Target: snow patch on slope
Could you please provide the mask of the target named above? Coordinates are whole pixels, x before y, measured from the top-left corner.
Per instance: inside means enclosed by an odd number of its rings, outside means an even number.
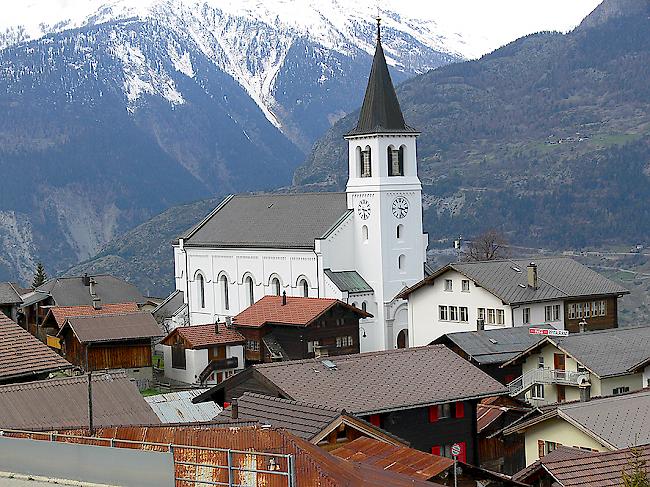
[[[176,46],[169,42],[167,51],[170,58],[175,69],[180,72],[193,79],[195,75],[192,64],[190,54],[188,51],[184,51],[182,55],[179,53]]]

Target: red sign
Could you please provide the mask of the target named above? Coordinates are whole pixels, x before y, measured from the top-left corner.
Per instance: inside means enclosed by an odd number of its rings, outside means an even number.
[[[550,328],[551,329],[545,328],[530,328],[528,333],[535,335],[560,336],[568,336],[569,334],[568,330],[558,330]]]

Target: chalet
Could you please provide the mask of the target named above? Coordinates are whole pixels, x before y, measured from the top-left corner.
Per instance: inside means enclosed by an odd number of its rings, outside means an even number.
[[[343,410],[408,441],[413,448],[449,457],[451,446],[458,442],[462,449],[461,458],[473,464],[478,464],[478,452],[475,441],[477,431],[476,406],[480,399],[508,393],[505,387],[442,345],[431,346],[339,356],[331,356],[327,359],[311,359],[255,365],[214,387],[194,400],[195,402],[212,401],[223,404],[241,396],[248,391]]]
[[[521,364],[513,364],[503,367],[504,364],[519,354],[542,340],[541,336],[530,332],[531,326],[522,326],[520,327],[486,330],[448,333],[441,336],[431,343],[436,344],[443,344],[476,366],[495,379],[505,384],[510,382],[522,374]],[[534,328],[550,328],[544,326]]]
[[[372,316],[366,312],[336,299],[297,297],[284,296],[265,296],[233,318],[233,324],[246,338],[246,363],[254,363],[299,359],[329,355],[334,356],[359,352],[359,320]]]
[[[22,289],[18,287],[14,284],[9,282],[0,282],[0,312],[16,322],[18,319],[18,311],[19,307],[23,302],[21,295]]]
[[[280,427],[303,439],[328,451],[335,449],[348,442],[361,437],[373,438],[384,443],[393,445],[408,446],[405,441],[375,426],[340,409],[317,405],[254,393],[247,392],[238,398],[233,398],[232,402],[218,415],[214,418],[214,422],[221,424],[255,423],[264,426]]]
[[[33,431],[48,431],[66,428],[83,428],[89,425],[88,391],[88,376],[77,376],[14,384],[0,385],[0,428]],[[95,426],[152,424],[161,424],[157,417],[142,397],[133,383],[123,374],[92,374],[93,422]]]
[[[610,452],[591,452],[575,448],[560,446],[513,476],[515,480],[525,483],[533,487],[542,487],[560,485],[564,487],[600,487],[623,486],[622,473],[632,474],[631,461],[637,459],[644,463],[642,468],[646,471],[646,476],[650,476],[650,444],[637,447],[628,448]]]
[[[508,384],[512,396],[524,398],[527,402],[536,405],[578,400],[583,396],[608,396],[639,390],[650,385],[650,326],[637,326],[572,334],[565,337],[546,337],[506,362],[502,367],[509,367],[513,364],[522,365],[522,375]]]
[[[30,381],[47,378],[50,374],[72,369],[73,365],[65,360],[10,319],[0,313],[0,384]]]
[[[221,323],[214,324],[177,327],[163,339],[160,345],[163,349],[165,368],[165,377],[188,384],[217,384],[230,377],[244,368],[244,349],[245,337],[236,330]]]
[[[397,296],[409,300],[409,340],[412,347],[427,344],[447,333],[483,329],[490,329],[543,324],[572,332],[613,328],[618,327],[618,299],[629,291],[572,259],[564,257],[539,258],[534,262],[523,260],[497,260],[477,262],[450,263],[402,292]]]
[[[147,388],[149,382],[153,379],[152,362],[152,339],[161,335],[160,329],[150,313],[142,312],[80,316],[68,317],[57,335],[61,341],[62,353],[67,360],[87,371],[122,369],[131,377],[137,380],[140,388]]]
[[[135,302],[139,305],[143,305],[148,301],[135,286],[119,278],[109,275],[102,275],[90,276],[86,274],[84,276],[55,278],[51,279],[31,292],[23,296],[22,311],[25,317],[26,327],[32,334],[45,341],[45,335],[41,327],[50,307],[55,306],[93,306],[97,308],[107,304]]]
[[[560,446],[569,446],[590,451],[612,451],[650,443],[650,389],[639,392],[594,399],[581,402],[561,404],[543,410],[543,414],[515,424],[504,430],[505,435],[518,434],[525,436],[526,466],[548,454]]]

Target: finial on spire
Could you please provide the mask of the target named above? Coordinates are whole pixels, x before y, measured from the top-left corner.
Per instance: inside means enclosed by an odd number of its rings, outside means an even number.
[[[381,29],[380,25],[381,21],[381,17],[379,15],[379,7],[378,10],[378,14],[376,18],[377,26],[377,42],[380,42],[381,38]]]

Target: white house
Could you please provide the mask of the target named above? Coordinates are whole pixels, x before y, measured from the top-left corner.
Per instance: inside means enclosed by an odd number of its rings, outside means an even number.
[[[401,290],[418,282],[424,277],[427,237],[422,230],[421,184],[417,175],[416,137],[419,133],[405,123],[390,77],[379,37],[367,89],[357,126],[345,136],[348,142],[349,174],[346,193],[269,194],[229,196],[202,221],[174,243],[176,289],[183,291],[185,302],[189,304],[190,324],[214,323],[216,319],[237,314],[263,296],[268,294],[336,298],[355,305],[374,316],[361,322],[360,351],[384,350],[407,345],[407,301],[395,297]]]
[[[409,300],[409,346],[425,345],[447,333],[528,325],[549,325],[555,328],[578,332],[582,326],[589,330],[617,328],[617,298],[630,292],[571,258],[548,258],[538,259],[534,263],[524,260],[499,260],[476,262],[451,263],[434,272],[412,287],[401,292],[398,297]]]

